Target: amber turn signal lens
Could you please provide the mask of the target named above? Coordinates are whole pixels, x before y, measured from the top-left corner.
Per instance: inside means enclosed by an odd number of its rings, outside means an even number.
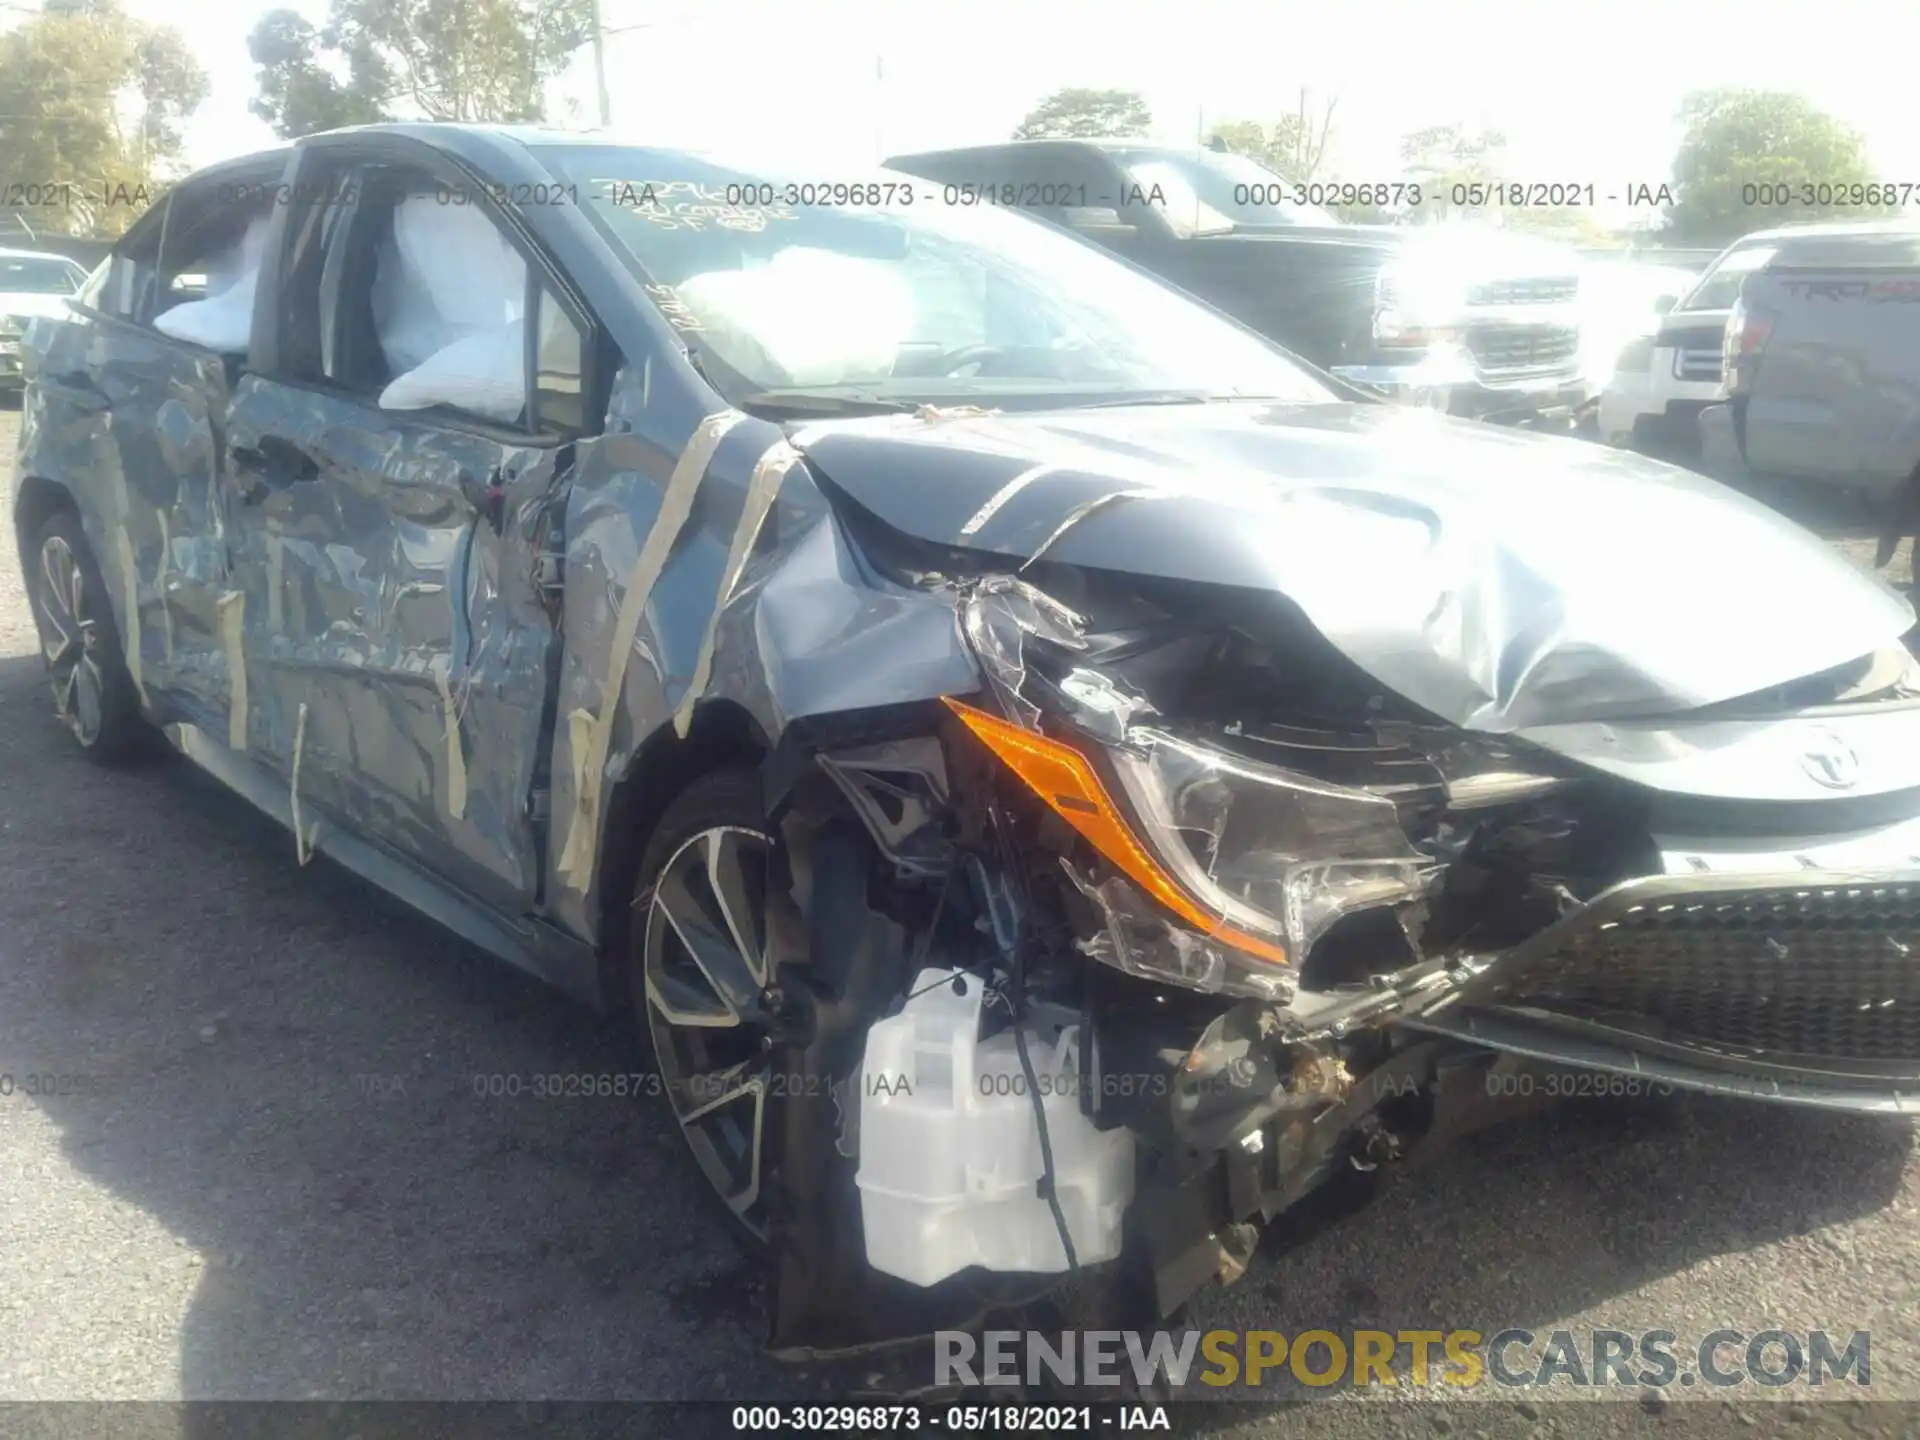
[[[1047,804],[1135,884],[1193,928],[1235,948],[1279,964],[1290,963],[1284,947],[1241,932],[1200,906],[1168,875],[1127,825],[1086,756],[1071,746],[1027,730],[947,696],[944,702],[981,741]]]

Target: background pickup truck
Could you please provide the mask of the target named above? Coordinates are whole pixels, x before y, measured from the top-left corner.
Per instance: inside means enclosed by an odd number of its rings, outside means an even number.
[[[1894,539],[1915,529],[1920,471],[1920,229],[1891,223],[1786,229],[1769,237],[1774,253],[1746,277],[1726,322],[1722,344],[1728,401],[1703,409],[1700,418],[1702,469],[1732,484],[1785,496],[1817,487],[1866,500],[1881,514],[1885,529],[1881,564],[1890,555]]]
[[[1597,393],[1581,354],[1579,259],[1570,251],[1476,227],[1377,227],[1348,225],[1303,199],[1303,189],[1244,155],[1116,140],[1024,141],[904,155],[887,160],[888,167],[942,183],[948,203],[1017,205],[1100,244],[1242,321],[1315,365],[1398,398],[1488,420],[1538,423],[1571,421]]]

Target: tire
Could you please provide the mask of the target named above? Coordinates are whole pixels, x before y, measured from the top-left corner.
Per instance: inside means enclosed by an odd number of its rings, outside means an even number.
[[[63,508],[48,516],[34,538],[25,581],[54,696],[55,712],[89,759],[104,765],[124,764],[152,753],[155,732],[142,716],[140,696],[128,668],[108,592],[76,512]]]
[[[716,1195],[733,1238],[755,1255],[766,1252],[766,1191],[764,1159],[771,1135],[769,1015],[779,1000],[766,966],[766,864],[775,843],[760,810],[759,781],[751,770],[718,771],[695,781],[670,804],[647,844],[636,878],[626,971],[632,1005],[660,1083],[696,1171]]]

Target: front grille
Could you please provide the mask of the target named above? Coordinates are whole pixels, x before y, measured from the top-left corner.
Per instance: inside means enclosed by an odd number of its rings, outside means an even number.
[[[1717,384],[1723,379],[1723,358],[1721,348],[1717,345],[1711,349],[1682,349],[1676,352],[1674,372],[1677,378],[1684,381],[1698,381]]]
[[[1467,292],[1467,305],[1474,306],[1570,303],[1578,298],[1579,282],[1577,277],[1566,276],[1499,279],[1470,286]]]
[[[1478,369],[1485,371],[1515,371],[1543,369],[1572,362],[1579,352],[1579,337],[1577,329],[1563,327],[1482,326],[1468,328],[1465,342]]]
[[[1573,926],[1500,987],[1523,1003],[1597,1019],[1635,1020],[1675,1041],[1750,1052],[1871,1061],[1920,1060],[1920,882],[1736,889],[1675,895],[1666,890],[1627,905],[1599,924]]]

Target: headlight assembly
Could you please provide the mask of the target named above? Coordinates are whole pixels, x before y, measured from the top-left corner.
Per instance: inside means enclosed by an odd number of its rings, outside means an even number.
[[[1274,995],[1293,988],[1295,966],[1334,922],[1349,911],[1420,897],[1439,869],[1408,842],[1392,800],[1247,759],[1147,727],[1132,728],[1121,744],[1073,743],[1041,735],[949,698],[948,706],[1035,794],[1091,845],[1126,882],[1190,933],[1155,936],[1158,959],[1144,966],[1129,934],[1154,918],[1111,887],[1068,867],[1076,886],[1107,910],[1112,952],[1101,957],[1190,987]]]

